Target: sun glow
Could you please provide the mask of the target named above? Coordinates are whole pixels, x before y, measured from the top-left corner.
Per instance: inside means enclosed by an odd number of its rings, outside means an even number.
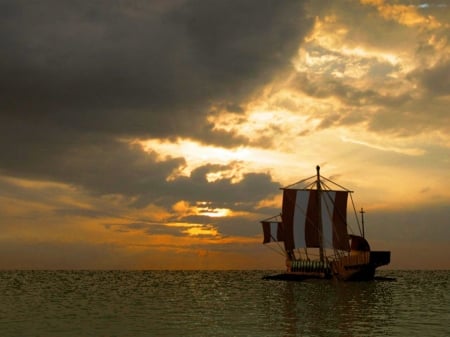
[[[222,208],[209,208],[203,209],[199,208],[198,213],[200,215],[202,215],[210,217],[224,217],[228,216],[231,212],[230,209]]]
[[[184,217],[193,215],[197,215],[211,217],[225,217],[231,215],[231,210],[227,208],[222,208],[212,207],[211,202],[205,201],[198,201],[193,205],[186,201],[181,200],[172,206],[172,209],[177,212],[179,217]]]
[[[158,139],[152,139],[138,142],[146,151],[156,151],[162,157],[181,157],[185,159],[186,165],[168,177],[168,180],[173,180],[180,176],[189,176],[193,170],[199,167],[210,164],[228,166],[209,173],[207,176],[208,181],[212,182],[218,179],[235,177],[239,178],[240,176],[238,163],[251,158],[252,153],[247,147],[229,148],[210,146],[203,145],[199,142],[183,139],[179,139],[175,142],[167,141],[162,141]]]
[[[219,233],[218,232],[215,228],[195,227],[191,227],[186,230],[183,232],[191,236],[218,236]]]
[[[207,201],[201,201],[196,203],[198,204],[193,208],[196,215],[201,215],[211,217],[223,217],[227,216],[231,214],[231,210],[226,208],[218,208],[212,207],[211,203]]]

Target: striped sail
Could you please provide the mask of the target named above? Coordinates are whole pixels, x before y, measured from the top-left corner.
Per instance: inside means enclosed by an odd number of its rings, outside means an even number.
[[[285,249],[288,251],[298,248],[332,248],[342,250],[349,250],[349,246],[346,219],[346,214],[348,191],[332,191],[324,190],[320,191],[320,206],[318,203],[318,190],[311,190],[283,189],[283,199],[282,216],[284,228],[284,235]],[[321,212],[322,228],[319,227],[319,206]],[[320,242],[320,233],[322,233],[322,242]]]
[[[263,243],[275,242],[279,241],[283,241],[283,230],[282,223],[278,221],[263,221],[261,222],[263,229],[264,239]]]

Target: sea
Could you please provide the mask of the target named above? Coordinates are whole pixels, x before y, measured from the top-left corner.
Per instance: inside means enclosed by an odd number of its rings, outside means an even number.
[[[346,336],[421,336],[450,336],[450,271],[404,271],[384,270],[378,271],[379,279],[367,282],[339,282],[327,280],[289,281],[264,280],[264,276],[273,274],[277,271],[244,271],[0,271],[0,336],[11,337],[46,336],[109,336],[131,337],[146,336],[265,336]]]

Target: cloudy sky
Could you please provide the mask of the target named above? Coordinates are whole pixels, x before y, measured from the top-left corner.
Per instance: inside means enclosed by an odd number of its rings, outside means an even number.
[[[284,259],[262,243],[260,220],[280,212],[280,187],[315,174],[315,166],[320,163],[322,174],[355,191],[353,197],[357,209],[365,207],[366,233],[373,249],[392,250],[391,268],[450,268],[450,4],[445,0],[374,0],[296,1],[264,0],[124,0],[60,1],[0,0],[0,269],[21,268],[219,269],[262,268],[283,268]]]

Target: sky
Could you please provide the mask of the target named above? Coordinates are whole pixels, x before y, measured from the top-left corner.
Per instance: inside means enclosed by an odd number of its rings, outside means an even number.
[[[449,1],[375,0],[286,1],[282,0],[151,0],[34,1],[20,0],[0,0],[0,269],[284,269],[284,258],[276,252],[277,246],[262,244],[261,220],[280,213],[281,193],[279,188],[315,174],[315,165],[320,165],[322,174],[355,192],[351,195],[357,209],[365,208],[366,235],[373,250],[391,250],[391,269],[450,269],[450,5]]]

